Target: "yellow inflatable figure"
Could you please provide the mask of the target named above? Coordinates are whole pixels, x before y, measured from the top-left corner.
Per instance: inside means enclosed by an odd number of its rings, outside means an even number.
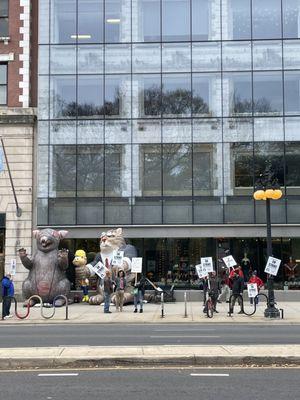
[[[83,293],[82,303],[83,302],[85,302],[89,303],[89,296],[88,292],[89,288],[89,281],[86,277],[86,279],[82,281],[82,285],[81,286]]]
[[[74,257],[73,263],[76,267],[75,271],[76,281],[76,288],[80,287],[83,291],[83,296],[82,301],[88,303],[89,301],[88,288],[89,290],[89,281],[86,276],[84,272],[84,268],[87,263],[86,251],[82,250],[77,250],[75,254],[75,259]]]

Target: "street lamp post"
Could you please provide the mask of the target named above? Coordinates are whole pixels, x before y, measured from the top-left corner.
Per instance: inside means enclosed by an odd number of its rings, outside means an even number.
[[[266,201],[266,214],[267,236],[267,257],[272,256],[272,247],[271,224],[271,219],[270,206],[271,200],[279,200],[282,196],[282,192],[279,184],[277,178],[274,177],[274,173],[272,171],[270,162],[268,162],[265,169],[264,173],[259,176],[259,178],[255,184],[255,191],[253,195],[255,200],[261,200]],[[268,302],[267,307],[264,312],[265,317],[272,318],[280,318],[280,311],[275,307],[274,284],[274,277],[269,274],[267,279],[268,297]]]

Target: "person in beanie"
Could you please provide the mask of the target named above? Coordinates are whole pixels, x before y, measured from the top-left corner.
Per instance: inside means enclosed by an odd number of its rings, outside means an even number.
[[[259,294],[260,289],[264,286],[264,282],[257,276],[257,272],[255,269],[252,274],[248,282],[249,283],[256,283],[257,285],[257,289]],[[253,299],[251,296],[250,300],[250,304],[253,304]],[[258,296],[255,301],[256,304],[258,304]]]
[[[14,285],[12,279],[12,275],[8,273],[2,280],[2,287],[3,307],[3,313],[2,317],[5,319],[11,318],[12,316],[10,313],[11,302],[12,298],[14,295]]]
[[[242,303],[240,297],[242,295],[244,287],[244,279],[240,276],[239,271],[239,269],[235,269],[234,275],[233,276],[231,280],[232,280],[232,293],[230,307],[230,313],[233,313],[235,303],[238,298],[238,301],[240,306],[240,310],[238,314],[243,314]]]

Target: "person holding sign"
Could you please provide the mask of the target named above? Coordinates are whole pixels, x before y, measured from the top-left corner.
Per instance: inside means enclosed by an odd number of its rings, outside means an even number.
[[[213,271],[209,273],[208,284],[207,290],[209,295],[211,299],[213,304],[213,308],[215,313],[218,313],[217,309],[216,311],[216,306],[219,293],[219,282],[215,271]],[[203,312],[206,313],[206,302],[204,307]]]
[[[145,286],[146,280],[144,276],[142,275],[140,280],[139,281],[135,283],[133,292],[134,296],[134,313],[137,313],[137,306],[139,302],[140,309],[139,313],[143,313],[143,300],[145,292]]]
[[[257,289],[259,294],[260,289],[264,286],[264,282],[257,276],[257,272],[258,271],[254,270],[248,282],[250,284],[252,283],[257,284]],[[250,304],[253,304],[253,297],[250,297]],[[258,304],[258,297],[256,297],[255,303]]]
[[[126,285],[126,280],[124,270],[122,270],[122,269],[118,271],[118,276],[116,279],[116,287],[115,300],[116,310],[122,312],[123,310],[124,296],[124,292]]]
[[[242,295],[244,287],[244,279],[240,276],[239,272],[238,268],[234,270],[234,274],[231,280],[232,280],[232,292],[230,308],[230,313],[232,314],[233,312],[236,300],[238,299],[239,304],[240,306],[240,310],[238,314],[243,314],[242,305],[242,303],[240,297]]]
[[[111,296],[113,292],[114,283],[112,279],[111,280],[111,275],[109,270],[107,270],[104,277],[103,282],[104,302],[104,313],[111,313],[111,311],[109,309],[111,300]]]

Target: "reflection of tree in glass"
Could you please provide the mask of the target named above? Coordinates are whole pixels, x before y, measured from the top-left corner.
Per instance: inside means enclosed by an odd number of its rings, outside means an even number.
[[[104,156],[104,151],[103,146],[99,145],[92,146],[78,146],[77,151],[77,190],[102,191],[103,187]]]
[[[286,156],[285,154],[286,161],[286,186],[300,186],[300,171],[299,167],[300,163],[300,143],[295,142],[291,142],[286,144]]]
[[[153,85],[153,86],[144,90],[144,111],[145,115],[160,115],[160,113],[174,115],[190,114],[192,105],[193,112],[199,114],[209,114],[209,107],[200,96],[192,96],[191,91],[183,89],[180,89],[164,91],[162,95],[159,87]]]
[[[249,141],[245,143],[233,143],[231,146],[233,154],[234,163],[235,183],[235,187],[248,187],[253,185],[253,145]]]
[[[235,91],[233,98],[233,110],[234,114],[252,113],[252,101],[250,100],[244,99],[242,100],[240,96]],[[266,113],[275,112],[278,110],[272,109],[272,107],[270,101],[265,98],[261,98],[253,102],[253,111],[256,113]]]
[[[59,145],[53,147],[53,174],[54,190],[65,192],[76,190],[76,176],[77,178],[77,190],[82,191],[86,190],[91,192],[103,190],[104,168],[104,149],[102,145],[88,146],[78,146],[76,150],[76,145]],[[107,145],[105,148],[105,188],[107,196],[113,196],[121,194],[121,146]]]
[[[76,162],[75,146],[53,146],[53,157],[54,161],[53,170],[53,180],[55,183],[55,190],[60,191],[74,191],[76,187]]]
[[[144,90],[144,114],[147,115],[159,115],[161,112],[161,93],[160,88],[154,85],[153,86]]]
[[[283,145],[280,143],[261,142],[255,145],[254,156],[254,168],[255,180],[259,179],[259,175],[265,171],[266,165],[266,161],[271,162],[271,169],[274,174],[274,177],[277,178],[280,185],[284,185],[284,162]]]
[[[105,148],[105,192],[106,196],[117,196],[121,195],[121,183],[122,161],[122,145],[106,145]]]
[[[104,105],[98,106],[93,103],[87,103],[79,104],[74,101],[70,102],[64,101],[58,94],[56,97],[55,103],[55,108],[54,117],[76,117],[77,113],[79,117],[86,116],[93,116],[104,115],[104,114],[109,116],[114,115],[119,115],[120,111],[120,92],[116,88],[114,96],[113,101],[105,101]]]
[[[176,190],[179,195],[178,190],[191,190],[192,186],[191,150],[191,145],[185,144],[169,144],[163,146],[163,170],[165,179],[164,180],[164,188],[168,190]]]
[[[120,113],[120,99],[122,94],[119,88],[116,88],[114,94],[113,101],[110,101],[106,100],[104,104],[104,107],[105,115],[111,116],[114,115],[118,116]]]

